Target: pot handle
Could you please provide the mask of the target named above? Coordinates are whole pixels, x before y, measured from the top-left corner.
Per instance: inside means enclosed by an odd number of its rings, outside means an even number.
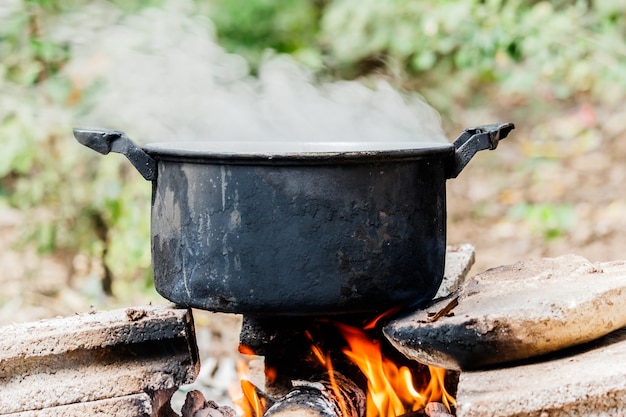
[[[125,133],[120,131],[95,128],[74,128],[73,133],[78,142],[104,155],[113,152],[124,154],[146,180],[151,181],[156,180],[157,174],[157,162],[142,149],[133,142]]]
[[[514,123],[502,123],[468,128],[453,142],[455,149],[454,158],[448,168],[447,178],[456,178],[463,169],[478,151],[488,149],[492,150],[496,148],[500,140],[506,138],[510,131],[515,128]]]

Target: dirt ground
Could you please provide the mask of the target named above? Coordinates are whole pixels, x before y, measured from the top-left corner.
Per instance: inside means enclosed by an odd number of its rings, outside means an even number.
[[[580,255],[592,261],[620,260],[626,256],[626,131],[623,125],[626,109],[599,109],[583,106],[556,116],[534,126],[520,124],[493,152],[483,152],[475,157],[457,179],[448,181],[448,242],[453,243],[470,242],[476,247],[476,262],[471,272],[476,273],[492,267],[531,258],[556,256],[571,253]]]
[[[448,180],[448,244],[472,243],[476,249],[476,262],[469,274],[474,274],[493,267],[531,258],[550,257],[572,253],[597,261],[626,259],[626,131],[622,121],[626,119],[626,109],[593,109],[583,106],[550,118],[543,123],[530,126],[517,122],[517,128],[495,151],[478,153],[457,179]],[[20,212],[5,207],[0,209],[0,325],[86,311],[93,307],[95,298],[99,309],[166,301],[155,294],[139,294],[120,300],[98,298],[99,277],[88,276],[70,286],[64,261],[53,257],[39,257],[33,250],[15,248],[12,244],[26,218]],[[240,317],[196,311],[195,315],[203,365],[196,387],[202,387],[207,397],[226,404],[226,390],[236,380],[235,365]],[[471,126],[479,115],[468,113],[459,123]],[[89,261],[79,259],[74,261],[77,267]]]

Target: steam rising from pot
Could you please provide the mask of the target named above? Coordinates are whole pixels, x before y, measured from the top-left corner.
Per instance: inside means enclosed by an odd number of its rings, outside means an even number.
[[[57,37],[72,44],[73,58],[66,69],[78,86],[87,85],[98,79],[103,81],[103,90],[99,92],[90,112],[79,120],[81,125],[104,126],[126,131],[135,139],[145,142],[184,140],[227,141],[345,142],[350,141],[375,143],[414,142],[416,147],[447,143],[437,112],[419,98],[403,96],[382,80],[373,89],[355,81],[344,81],[322,84],[316,83],[311,72],[284,56],[269,57],[262,66],[258,77],[252,77],[243,57],[225,52],[216,42],[211,21],[189,14],[190,3],[172,1],[160,9],[148,9],[137,15],[122,17],[112,6],[98,3],[60,25],[56,33]],[[87,26],[80,32],[85,35],[79,40],[75,36],[77,25]]]

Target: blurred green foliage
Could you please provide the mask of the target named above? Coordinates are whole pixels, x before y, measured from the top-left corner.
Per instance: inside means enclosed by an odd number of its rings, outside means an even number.
[[[535,234],[548,241],[561,237],[570,231],[574,226],[576,221],[574,208],[572,204],[562,203],[558,204],[544,203],[530,203],[524,202],[515,205],[509,211],[508,216],[512,219],[523,220],[530,229],[531,233]]]
[[[311,0],[280,2],[266,0],[215,2],[229,7],[215,7],[210,15],[216,23],[219,40],[234,51],[257,50],[247,54],[258,56],[265,47],[292,53],[305,49],[316,50],[316,54],[305,54],[309,62],[324,63],[324,69],[335,76],[352,78],[375,72],[397,77],[403,86],[420,91],[439,109],[450,109],[455,103],[465,106],[474,105],[492,89],[518,104],[536,103],[574,98],[581,94],[600,99],[619,99],[626,86],[626,23],[626,3],[607,0],[590,1],[478,0],[463,1],[459,0],[424,1],[400,0],[336,0],[323,2]],[[292,44],[284,43],[284,36],[290,34],[294,27],[279,22],[299,22],[301,29]],[[257,9],[268,13],[253,13]]]
[[[319,32],[320,14],[321,10],[319,1],[303,0],[256,0],[252,1],[244,0],[212,0],[209,14],[219,32],[220,42],[226,49],[243,56],[256,68],[260,64],[264,51],[269,48],[279,53],[288,53],[300,58],[304,63],[314,66],[319,65],[319,54],[316,43],[316,36]]]
[[[449,111],[457,106],[474,106],[498,96],[498,106],[524,107],[541,113],[544,103],[577,99],[622,100],[626,86],[626,3],[617,1],[453,0],[426,1],[392,0],[195,0],[196,13],[205,13],[213,20],[220,43],[258,66],[266,49],[287,53],[318,71],[319,77],[344,78],[383,76],[395,80],[397,85],[421,92],[438,110]],[[73,142],[71,134],[73,115],[85,112],[90,100],[97,100],[98,85],[78,86],[61,71],[71,57],[69,46],[50,38],[45,28],[59,16],[86,6],[90,0],[11,0],[14,9],[0,8],[0,200],[29,214],[27,241],[36,244],[40,251],[67,255],[69,260],[78,252],[103,259],[109,274],[128,280],[139,278],[141,284],[149,284],[149,188],[121,158],[99,158]],[[540,225],[536,228],[549,240],[569,228],[570,207],[527,205],[517,206],[511,216],[522,216]],[[116,0],[112,2],[126,14],[161,4],[161,0]],[[105,292],[110,292],[110,277],[104,280]]]
[[[0,154],[0,202],[20,209],[29,219],[23,226],[22,244],[33,244],[40,253],[53,253],[65,259],[71,271],[74,255],[83,254],[101,259],[105,271],[102,283],[104,293],[112,294],[113,275],[135,279],[139,288],[148,286],[150,276],[149,235],[149,186],[136,179],[120,158],[109,158],[96,161],[91,153],[76,145],[71,136],[73,115],[85,110],[86,104],[98,90],[95,85],[80,90],[60,71],[70,58],[68,46],[49,39],[45,28],[58,14],[77,9],[88,1],[27,0],[19,3],[1,20],[0,33],[0,138],[3,150]],[[121,2],[131,10],[141,2]]]
[[[626,11],[626,6],[613,2],[588,2],[584,1],[542,2],[516,0],[458,1],[418,2],[403,0],[384,2],[373,0],[342,0],[331,3],[324,15],[322,36],[329,44],[333,55],[346,65],[376,56],[401,62],[404,70],[415,73],[424,73],[436,68],[436,77],[458,77],[459,73],[474,85],[484,81],[500,81],[503,88],[518,90],[521,94],[543,77],[555,85],[553,93],[559,97],[593,88],[595,83],[605,79],[601,71],[596,71],[594,57],[607,59],[618,58],[622,52],[613,48],[623,34],[622,20],[618,18]],[[523,79],[524,73],[540,78],[533,80]],[[614,41],[608,45],[601,41],[606,38]]]

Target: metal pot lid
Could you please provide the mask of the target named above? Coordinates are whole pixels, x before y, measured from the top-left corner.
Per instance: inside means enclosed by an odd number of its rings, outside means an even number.
[[[450,152],[455,148],[452,144],[441,141],[381,141],[377,142],[367,141],[300,142],[296,141],[241,141],[219,142],[210,141],[166,142],[151,143],[145,146],[144,150],[157,159],[187,158],[229,160],[255,160],[278,161],[301,160],[320,161],[324,160],[403,159],[413,159]]]

